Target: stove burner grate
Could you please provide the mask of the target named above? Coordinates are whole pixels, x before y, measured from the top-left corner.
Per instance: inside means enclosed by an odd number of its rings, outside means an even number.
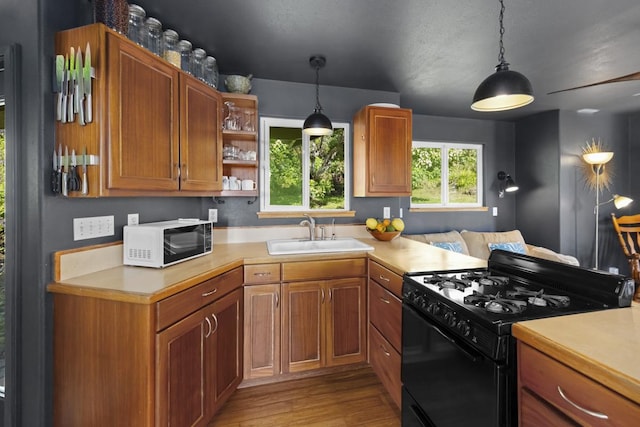
[[[495,313],[518,314],[523,312],[527,307],[527,302],[521,300],[504,298],[499,295],[486,295],[476,293],[464,297],[464,303],[473,305],[482,308],[490,312]]]
[[[531,290],[515,285],[513,291],[507,291],[506,294],[509,298],[513,298],[517,299],[526,300],[529,304],[542,307],[547,306],[555,308],[564,308],[569,306],[571,301],[569,296],[545,294],[543,289],[536,291]]]

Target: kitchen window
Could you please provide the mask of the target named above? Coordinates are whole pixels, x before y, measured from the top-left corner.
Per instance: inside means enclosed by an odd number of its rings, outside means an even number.
[[[311,137],[302,132],[303,120],[262,117],[261,122],[261,147],[260,151],[261,177],[260,183],[261,203],[261,212],[313,212],[317,214],[325,212],[335,216],[349,211],[350,178],[349,167],[349,123],[333,123],[334,131],[331,136]]]
[[[412,150],[412,185],[411,208],[421,209],[446,208],[474,208],[481,207],[483,199],[482,164],[483,145],[477,144],[469,144],[413,141]]]

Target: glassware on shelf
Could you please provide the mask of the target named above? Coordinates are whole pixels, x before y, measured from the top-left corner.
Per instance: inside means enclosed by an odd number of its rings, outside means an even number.
[[[242,123],[242,130],[245,131],[254,132],[256,128],[255,121],[255,113],[253,109],[248,108],[244,108],[242,111],[243,118]]]
[[[181,68],[181,56],[177,45],[179,40],[179,36],[177,32],[173,30],[169,29],[163,32],[163,41],[164,45],[163,50],[163,58],[170,63],[179,68]]]
[[[191,61],[191,66],[192,74],[197,78],[204,81],[204,62],[207,55],[205,50],[201,48],[197,48],[193,50]]]
[[[145,34],[144,22],[146,14],[145,10],[141,6],[134,4],[130,4],[128,12],[129,13],[128,24],[127,37],[134,42],[140,45],[144,45],[144,32]]]
[[[205,58],[204,75],[204,79],[206,83],[215,88],[217,88],[218,84],[219,73],[216,59],[210,55]]]
[[[241,151],[237,146],[233,145],[225,145],[223,148],[223,159],[230,160],[236,160],[239,158],[240,152]]]
[[[225,101],[225,105],[227,113],[226,113],[223,126],[225,130],[231,130],[236,131],[242,129],[242,125],[240,111],[239,107],[236,107],[234,103],[230,101]]]
[[[158,56],[162,56],[163,52],[163,39],[162,26],[161,22],[157,19],[152,17],[146,18],[145,25],[146,30],[145,33],[145,42],[144,47],[151,51],[153,53]]]
[[[187,40],[180,40],[177,45],[181,56],[181,69],[193,75],[191,68],[192,46],[191,42]]]

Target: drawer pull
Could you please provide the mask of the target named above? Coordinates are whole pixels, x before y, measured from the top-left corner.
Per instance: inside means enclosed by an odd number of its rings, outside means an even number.
[[[385,277],[381,274],[379,275],[379,279],[387,282],[390,282],[390,279]]]
[[[379,298],[382,302],[386,304],[390,304],[390,301],[386,299],[383,297],[379,297]]]
[[[271,274],[271,272],[256,272],[252,275],[259,277],[270,276]]]
[[[385,356],[390,357],[391,354],[390,353],[384,346],[385,345],[380,345],[380,347],[385,355]]]
[[[579,405],[573,402],[568,398],[566,396],[559,385],[557,388],[558,392],[563,399],[568,403],[577,409],[587,414],[596,418],[603,419],[609,419],[609,417],[605,414],[598,412],[592,411],[582,407]]]
[[[217,288],[214,288],[213,290],[206,292],[202,294],[202,297],[207,297],[212,295],[216,293],[217,292]]]

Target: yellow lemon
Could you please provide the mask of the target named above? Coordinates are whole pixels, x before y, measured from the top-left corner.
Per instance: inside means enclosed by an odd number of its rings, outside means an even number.
[[[376,229],[377,224],[378,226],[378,221],[374,218],[367,218],[365,223],[367,228],[372,230]]]
[[[394,218],[391,224],[395,229],[397,231],[403,231],[405,227],[405,225],[402,219],[398,218]]]

